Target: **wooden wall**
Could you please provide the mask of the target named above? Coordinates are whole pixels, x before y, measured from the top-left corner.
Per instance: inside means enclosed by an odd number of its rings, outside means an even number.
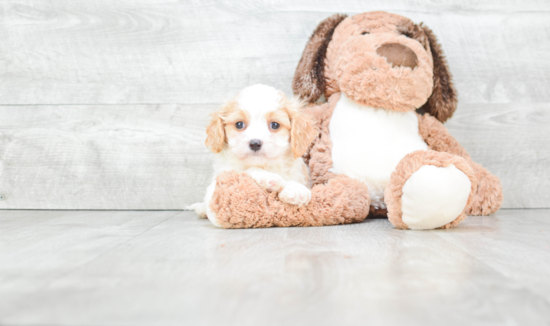
[[[255,83],[266,83],[291,94],[291,79],[305,43],[318,22],[336,12],[351,14],[375,10],[385,10],[408,16],[417,22],[424,22],[435,31],[447,55],[459,94],[459,109],[447,126],[474,158],[500,177],[505,191],[504,208],[550,208],[550,14],[550,1],[544,0],[435,0],[359,0],[254,1],[56,0],[1,0],[0,5],[0,194],[4,195],[0,208],[59,209],[180,209],[186,204],[200,200],[209,178],[211,157],[204,145],[206,115],[242,88]]]

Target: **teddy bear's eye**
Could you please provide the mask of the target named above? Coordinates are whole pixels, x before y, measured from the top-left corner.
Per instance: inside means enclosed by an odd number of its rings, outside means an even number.
[[[371,34],[369,32],[365,31],[366,32],[362,32],[361,35]]]
[[[408,38],[413,38],[413,36],[411,32],[406,31],[404,32],[400,33]]]
[[[237,129],[243,129],[244,127],[244,122],[240,121],[238,122],[236,122],[235,125]]]

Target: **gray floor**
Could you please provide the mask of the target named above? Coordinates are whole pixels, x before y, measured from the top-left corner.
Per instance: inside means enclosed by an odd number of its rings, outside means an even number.
[[[387,220],[368,220],[362,224],[316,228],[286,228],[231,230],[216,229],[205,220],[198,219],[190,212],[164,211],[0,211],[0,325],[356,325],[368,323],[394,325],[550,325],[550,210],[503,210],[491,217],[470,217],[457,229],[430,231],[401,231],[394,229]]]

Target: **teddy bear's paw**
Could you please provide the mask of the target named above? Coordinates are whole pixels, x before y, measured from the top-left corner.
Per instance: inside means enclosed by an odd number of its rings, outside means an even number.
[[[260,169],[252,168],[247,170],[247,174],[251,176],[261,188],[271,192],[278,192],[284,188],[286,182],[281,176],[275,173],[270,172]]]
[[[434,229],[445,225],[453,221],[462,214],[469,198],[471,190],[471,182],[466,174],[452,165],[445,167],[438,167],[430,165],[423,166],[411,175],[402,187],[403,193],[401,199],[402,221],[411,229]]]
[[[206,203],[202,202],[204,203],[197,203],[190,205],[185,208],[187,210],[194,210],[199,217],[205,219],[207,218],[206,205]]]
[[[305,186],[297,182],[293,181],[289,181],[284,188],[279,194],[279,199],[284,202],[290,204],[300,206],[306,205],[310,202],[311,198],[311,191]]]

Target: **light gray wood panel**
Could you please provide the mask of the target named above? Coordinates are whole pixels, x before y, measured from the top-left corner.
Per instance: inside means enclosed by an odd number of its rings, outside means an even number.
[[[0,106],[0,116],[6,116],[0,122],[0,193],[6,197],[0,204],[0,208],[46,209],[182,209],[185,205],[202,200],[203,193],[210,180],[212,155],[204,145],[206,116],[218,106],[214,105],[139,105],[117,106],[112,105],[82,106],[19,106],[15,112],[11,106]],[[550,184],[544,181],[550,177],[550,133],[546,130],[550,122],[550,104],[513,103],[509,104],[461,104],[457,112],[447,125],[451,132],[471,154],[474,159],[502,179],[505,197],[503,208],[539,208],[550,207]]]
[[[174,212],[63,212],[64,216],[45,221],[38,211],[25,212],[0,211],[0,225],[19,223],[19,227],[2,231],[0,257],[0,324],[8,325],[344,325],[370,324],[383,325],[440,325],[443,319],[446,325],[547,325],[550,321],[550,273],[549,210],[503,210],[491,217],[470,217],[457,228],[448,230],[418,231],[398,231],[385,219],[368,220],[360,224],[330,227],[229,230],[216,229],[206,220],[199,219],[188,211],[173,216]]]
[[[468,150],[474,160],[482,165],[500,178],[504,193],[504,199],[503,208],[550,208],[550,185],[546,180],[550,179],[550,134],[549,130],[550,122],[550,103],[514,103],[512,104],[461,104],[452,119],[447,122],[446,126],[454,137]]]
[[[318,22],[335,12],[357,13],[374,10],[387,10],[408,16],[417,22],[424,21],[436,32],[447,54],[462,102],[473,103],[550,102],[550,94],[546,88],[550,81],[550,61],[541,59],[550,51],[549,1],[435,1],[403,0],[394,2],[353,0],[341,1],[237,1],[226,1],[201,3],[172,1],[86,1],[62,0],[52,1],[0,1],[0,68],[0,104],[216,103],[253,83],[262,82],[290,92],[290,81],[306,41]]]
[[[130,105],[124,106],[43,106],[18,107],[14,112],[12,107],[0,107],[0,180],[0,192],[5,198],[0,204],[0,208],[56,209],[182,209],[185,205],[201,200],[211,177],[211,156],[204,144],[206,116],[216,106],[207,105]]]
[[[550,1],[423,1],[419,0],[381,1],[218,1],[214,2],[144,1],[0,1],[0,105],[0,164],[0,193],[6,196],[0,208],[133,209],[177,209],[199,200],[209,179],[211,157],[203,145],[205,116],[243,87],[259,82],[272,85],[290,93],[290,80],[306,40],[319,21],[336,12],[356,13],[373,10],[390,10],[427,23],[438,35],[449,60],[459,93],[460,105],[455,117],[447,126],[479,163],[483,164],[502,179],[505,192],[504,207],[550,207],[550,187],[545,181],[550,175],[548,137],[543,125],[548,123],[550,60],[543,60],[550,51]]]

